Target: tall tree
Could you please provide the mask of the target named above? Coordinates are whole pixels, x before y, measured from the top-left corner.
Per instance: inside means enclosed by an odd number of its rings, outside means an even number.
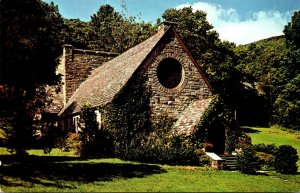
[[[297,75],[297,76],[284,86],[278,97],[274,103],[274,111],[273,118],[274,122],[285,127],[296,130],[300,130],[300,119],[299,121],[300,113],[300,74]]]
[[[39,119],[36,115],[42,113],[45,106],[46,96],[45,85],[53,85],[59,82],[59,76],[55,75],[56,65],[55,59],[59,56],[61,49],[61,32],[63,25],[63,20],[57,8],[53,3],[48,4],[39,0],[1,0],[0,9],[0,42],[0,101],[0,126],[5,132],[8,148],[13,152],[20,154],[25,152],[30,146],[31,139],[35,133],[35,121]]]
[[[284,33],[286,38],[287,45],[290,46],[297,48],[295,49],[300,49],[300,11],[295,11],[294,14],[291,19],[292,19],[291,22],[290,22],[286,25],[284,29]]]
[[[109,5],[102,5],[97,12],[97,13],[91,16],[91,21],[90,23],[92,31],[89,34],[90,48],[104,51],[121,53],[133,46],[149,37],[154,29],[151,24],[142,22],[137,24],[135,21],[135,17],[130,17],[128,18],[116,11],[115,11],[113,7]]]
[[[279,74],[282,78],[282,82],[287,83],[278,89],[278,96],[274,103],[273,122],[282,126],[297,130],[300,130],[300,124],[299,120],[300,112],[300,91],[299,93],[300,85],[300,24],[300,11],[296,11],[292,17],[290,22],[286,25],[284,29],[284,33],[286,38],[286,42],[287,50],[283,61],[285,65],[284,66],[284,73]]]
[[[203,54],[208,51],[210,44],[214,42],[215,39],[218,39],[218,34],[214,31],[210,31],[214,27],[210,24],[209,24],[206,18],[206,13],[198,10],[194,12],[191,7],[187,7],[180,9],[167,9],[163,14],[163,19],[175,22],[179,25],[177,29],[179,33],[188,47],[194,58],[197,60],[201,59]]]
[[[89,35],[91,32],[91,27],[90,22],[84,22],[78,19],[64,19],[64,26],[63,31],[64,39],[64,43],[73,45],[74,46],[78,48],[86,49],[88,47]]]

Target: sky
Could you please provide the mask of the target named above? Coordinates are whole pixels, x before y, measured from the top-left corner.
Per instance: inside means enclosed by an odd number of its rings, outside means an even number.
[[[150,22],[154,24],[158,18],[160,18],[166,9],[173,8],[179,9],[190,5],[195,10],[201,10],[207,12],[207,19],[209,22],[219,34],[220,39],[236,43],[237,44],[245,44],[270,37],[274,36],[283,35],[284,26],[290,21],[294,11],[300,11],[300,0],[43,0],[48,3],[52,1],[59,7],[60,12],[64,18],[78,18],[83,21],[90,21],[90,17],[97,12],[101,5],[108,4],[114,7],[116,11],[124,13],[127,17],[131,16],[135,16],[139,18],[137,21],[141,21]],[[125,1],[126,9],[121,8]]]

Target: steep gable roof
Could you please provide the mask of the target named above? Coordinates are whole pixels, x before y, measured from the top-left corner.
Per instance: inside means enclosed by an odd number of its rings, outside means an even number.
[[[203,73],[198,65],[191,55],[174,28],[173,29],[174,24],[170,23],[172,24],[166,29],[160,30],[155,34],[146,40],[126,51],[120,55],[113,59],[105,63],[99,67],[95,69],[91,75],[82,83],[69,100],[61,111],[58,116],[71,114],[78,113],[85,104],[89,104],[93,107],[104,105],[112,101],[116,95],[126,84],[138,68],[147,58],[152,52],[155,47],[160,41],[164,35],[170,32],[173,32],[181,45],[192,61],[192,62],[209,88],[211,90],[211,86],[205,77]]]
[[[60,111],[59,115],[76,113],[80,111],[84,104],[88,104],[94,107],[106,104],[112,101],[113,97],[119,92],[128,81],[136,70],[145,59],[162,37],[166,34],[168,30],[166,32],[160,31],[149,38],[143,42],[135,46],[113,59],[105,63],[101,66],[95,69],[94,71],[80,86],[66,104],[64,108]]]

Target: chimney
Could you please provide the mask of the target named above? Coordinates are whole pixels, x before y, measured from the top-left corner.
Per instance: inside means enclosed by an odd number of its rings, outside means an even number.
[[[161,31],[161,30],[165,31],[170,27],[176,27],[178,24],[176,22],[168,21],[164,21],[160,23],[158,27],[158,30]]]

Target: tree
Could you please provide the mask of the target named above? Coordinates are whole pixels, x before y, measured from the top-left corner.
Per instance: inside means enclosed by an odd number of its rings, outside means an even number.
[[[164,20],[176,22],[178,25],[177,29],[183,40],[189,49],[191,53],[196,60],[200,60],[202,58],[202,54],[206,53],[211,45],[215,39],[218,39],[218,34],[214,31],[209,31],[213,29],[213,26],[209,24],[206,18],[206,13],[202,11],[198,11],[198,10],[194,12],[191,7],[187,7],[180,9],[168,9],[164,12],[162,16]]]
[[[151,24],[142,22],[140,23],[135,23],[135,17],[131,17],[127,18],[119,12],[115,11],[113,7],[109,5],[102,5],[97,12],[97,13],[91,16],[91,21],[90,23],[92,31],[89,34],[89,39],[90,43],[89,48],[104,51],[121,53],[133,46],[148,38],[154,30]],[[123,8],[126,9],[126,7]]]
[[[296,130],[300,130],[300,119],[299,121],[300,113],[300,74],[298,74],[295,78],[285,85],[283,89],[274,103],[274,109],[273,120],[277,122],[276,123],[288,128],[290,128]]]
[[[88,48],[89,35],[91,32],[91,26],[89,22],[85,22],[81,21],[78,19],[64,19],[64,27],[63,31],[64,37],[64,43],[73,45],[75,47],[79,48],[84,49]]]
[[[36,132],[36,127],[35,123],[39,118],[37,115],[42,113],[46,105],[47,101],[45,85],[54,85],[59,82],[59,76],[55,74],[56,66],[55,60],[59,55],[61,51],[61,32],[63,24],[63,20],[57,8],[53,3],[48,4],[39,0],[2,0],[0,6],[0,30],[1,28],[0,38],[1,42],[0,46],[0,93],[1,115],[0,126],[5,132],[8,148],[13,152],[20,154],[24,153],[30,146],[31,139]]]
[[[300,15],[300,11],[296,11],[292,17],[292,21],[288,23],[285,27],[283,32],[284,32],[286,38],[286,42],[288,47],[292,47],[296,49],[300,49]]]
[[[245,99],[243,104],[242,119],[242,123],[249,125],[262,125],[266,126],[270,123],[273,103],[282,87],[294,72],[287,69],[292,67],[288,61],[288,56],[285,49],[284,38],[280,36],[281,37],[275,37],[263,40],[246,45],[240,46],[235,49],[236,55],[238,59],[238,66],[239,72],[243,78],[242,80],[246,91],[243,94]],[[252,120],[248,118],[252,116]]]
[[[293,129],[300,130],[300,124],[299,120],[300,112],[300,91],[299,93],[300,85],[300,49],[300,37],[299,33],[300,29],[300,10],[294,13],[291,21],[285,26],[284,30],[286,41],[287,51],[284,60],[287,65],[285,71],[288,76],[283,77],[282,79],[286,80],[285,85],[282,86],[278,92],[278,96],[274,103],[274,110],[273,119],[274,123]]]

